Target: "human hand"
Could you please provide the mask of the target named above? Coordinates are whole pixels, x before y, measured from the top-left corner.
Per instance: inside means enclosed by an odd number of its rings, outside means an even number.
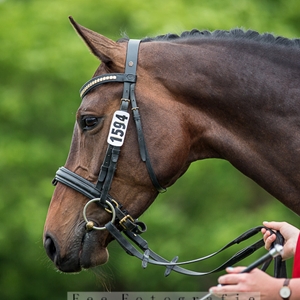
[[[288,259],[294,256],[299,235],[300,231],[299,229],[286,222],[263,222],[263,225],[269,228],[280,232],[284,238],[285,239],[282,258],[284,260]],[[265,243],[265,247],[268,251],[270,248],[272,243],[275,241],[276,237],[275,235],[270,233],[269,231],[264,228],[261,230],[264,235],[263,238]]]
[[[210,290],[214,295],[223,299],[237,299],[237,293],[239,300],[246,299],[248,300],[250,296],[256,293],[260,293],[260,300],[271,300],[282,299],[279,296],[279,291],[283,284],[284,279],[278,279],[270,276],[264,272],[258,269],[254,269],[249,273],[241,273],[246,267],[237,267],[235,268],[227,268],[226,270],[228,274],[219,277],[218,281],[221,286],[212,287]]]

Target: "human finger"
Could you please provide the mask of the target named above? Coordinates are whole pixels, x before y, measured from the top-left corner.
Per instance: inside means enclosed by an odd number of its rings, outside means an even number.
[[[245,275],[248,275],[245,273],[240,273],[246,268],[244,267],[237,267],[239,268],[235,268],[234,272],[238,272],[236,273],[229,273],[225,275],[219,277],[218,282],[220,285],[225,286],[230,285],[234,285],[238,284]]]
[[[218,281],[219,281],[219,285],[210,288],[209,291],[211,293],[215,296],[220,297],[225,294],[226,294],[227,298],[225,299],[232,299],[228,297],[232,294],[232,295],[236,295],[236,293],[240,292],[239,287],[239,283],[243,281],[242,277],[247,276],[247,274],[226,274],[228,275],[221,276]],[[242,267],[238,269],[236,268],[233,269],[237,269],[233,271],[239,271],[245,269]]]
[[[265,249],[268,250],[271,248],[272,244],[276,239],[276,235],[272,234],[273,235],[268,235],[267,233],[264,235]]]
[[[264,221],[263,224],[265,226],[270,229],[276,230],[280,230],[284,223],[285,222],[277,222],[273,221],[269,222],[268,221]]]
[[[227,267],[226,270],[229,274],[241,273],[246,267],[242,266],[237,266],[239,267]]]
[[[267,230],[264,228],[262,228],[261,231],[262,232],[264,241],[270,236],[271,236],[271,232]]]

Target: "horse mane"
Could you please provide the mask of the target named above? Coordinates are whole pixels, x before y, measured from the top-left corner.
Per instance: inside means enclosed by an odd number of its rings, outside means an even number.
[[[178,41],[182,40],[191,41],[199,40],[204,38],[227,39],[234,39],[255,41],[260,43],[264,43],[280,45],[291,47],[300,47],[300,39],[290,39],[280,36],[274,36],[273,34],[267,33],[260,34],[256,31],[250,30],[245,31],[241,29],[233,29],[229,31],[223,30],[219,30],[211,31],[205,30],[201,31],[196,29],[189,31],[185,31],[180,34],[181,35],[169,33],[164,35],[159,35],[155,37],[146,37],[141,40],[142,42],[163,41]]]

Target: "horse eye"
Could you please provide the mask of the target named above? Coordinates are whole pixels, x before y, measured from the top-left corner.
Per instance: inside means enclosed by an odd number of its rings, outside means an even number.
[[[99,122],[99,118],[91,116],[86,116],[84,117],[83,117],[81,121],[81,125],[82,129],[87,130],[89,130],[95,127]]]

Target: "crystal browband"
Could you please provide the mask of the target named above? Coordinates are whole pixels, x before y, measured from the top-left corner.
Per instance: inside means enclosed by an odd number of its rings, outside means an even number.
[[[136,80],[136,75],[131,74],[117,73],[111,73],[111,74],[103,76],[104,75],[95,77],[89,81],[84,85],[82,87],[80,90],[80,97],[83,98],[89,91],[97,86],[107,82],[127,82],[134,83]]]

